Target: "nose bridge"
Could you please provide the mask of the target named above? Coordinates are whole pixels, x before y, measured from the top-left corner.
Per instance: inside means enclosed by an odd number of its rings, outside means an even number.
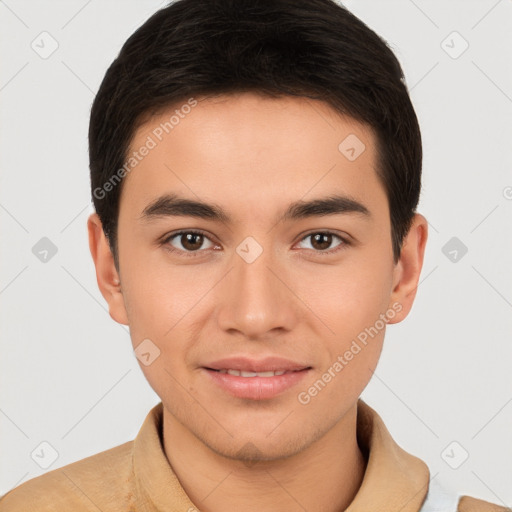
[[[229,274],[222,292],[219,320],[221,328],[226,330],[235,329],[248,337],[256,338],[264,336],[270,331],[279,329],[290,330],[296,318],[295,310],[296,306],[293,302],[293,295],[285,285],[286,279],[283,270],[271,248],[264,248],[253,237],[248,237],[237,248],[236,252],[233,256],[233,269]]]

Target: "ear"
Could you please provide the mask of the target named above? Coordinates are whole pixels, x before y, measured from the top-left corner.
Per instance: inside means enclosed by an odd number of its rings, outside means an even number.
[[[128,320],[119,276],[114,261],[108,240],[104,233],[101,221],[96,212],[89,216],[87,224],[89,240],[89,246],[96,270],[96,275],[98,286],[104,298],[108,302],[110,316],[117,322],[123,324],[128,325]]]
[[[393,274],[393,286],[389,304],[390,308],[393,304],[400,304],[402,308],[394,308],[397,312],[393,319],[389,319],[388,324],[397,323],[403,320],[407,316],[411,309],[415,298],[419,279],[423,263],[424,255],[428,234],[428,223],[426,219],[423,215],[416,213],[413,219],[411,227],[403,242],[400,258],[395,267]]]

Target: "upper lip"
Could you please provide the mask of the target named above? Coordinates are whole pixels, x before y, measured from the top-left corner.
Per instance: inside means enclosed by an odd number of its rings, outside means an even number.
[[[253,359],[241,356],[239,357],[232,357],[220,359],[207,364],[203,367],[209,369],[217,370],[228,369],[253,372],[278,371],[298,371],[309,368],[311,366],[279,357],[267,357],[260,359]]]

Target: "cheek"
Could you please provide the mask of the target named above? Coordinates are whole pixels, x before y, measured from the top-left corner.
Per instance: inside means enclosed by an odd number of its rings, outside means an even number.
[[[319,367],[308,386],[302,389],[303,395],[298,397],[301,404],[311,404],[317,413],[311,415],[320,418],[328,409],[334,421],[342,414],[341,404],[353,403],[360,395],[372,377],[381,353],[387,324],[385,320],[389,295],[387,291],[387,278],[379,280],[372,273],[340,272],[339,279],[331,279],[328,292],[316,302],[317,312],[328,328],[322,336],[322,344],[319,351]]]
[[[125,291],[125,302],[130,328],[131,341],[141,369],[151,387],[160,397],[181,396],[181,385],[186,385],[187,359],[189,337],[183,332],[190,311],[198,299],[190,293],[183,293],[183,284],[172,279],[170,275],[163,274],[155,267],[145,270],[140,267],[140,271],[132,274]]]
[[[177,399],[183,392],[183,386],[190,391],[190,373],[193,369],[197,350],[196,346],[201,340],[201,330],[209,316],[211,301],[210,293],[219,277],[210,269],[205,268],[200,272],[192,266],[172,267],[161,258],[148,264],[148,259],[139,261],[135,256],[126,268],[125,277],[125,302],[130,328],[131,341],[136,354],[144,348],[143,342],[158,355],[149,365],[145,365],[144,358],[138,357],[141,369],[152,388],[160,397],[173,396],[178,402],[187,401],[187,396]]]
[[[166,259],[162,249],[158,249],[151,253],[146,250],[145,252],[134,250],[129,258],[121,268],[123,281],[123,292],[127,313],[130,323],[130,330],[135,341],[142,336],[164,341],[172,338],[174,333],[187,322],[190,313],[201,299],[212,287],[215,281],[210,270],[198,271],[196,267],[185,265],[181,266],[171,265]]]
[[[349,339],[355,336],[366,327],[373,325],[381,313],[385,312],[388,306],[391,288],[392,272],[390,264],[382,260],[374,260],[358,261],[354,258],[341,263],[337,266],[318,267],[314,272],[302,273],[300,280],[300,295],[305,298],[312,311],[324,322],[332,336],[340,341]]]
[[[339,410],[339,403],[357,398],[370,380],[380,357],[387,323],[380,317],[387,314],[392,276],[390,263],[378,258],[356,259],[348,259],[337,267],[327,267],[304,279],[302,291],[305,295],[309,289],[310,295],[305,301],[328,328],[323,329],[323,355],[320,368],[312,384],[320,390],[327,380],[326,390],[322,392],[323,399],[317,401],[330,404],[334,412]]]

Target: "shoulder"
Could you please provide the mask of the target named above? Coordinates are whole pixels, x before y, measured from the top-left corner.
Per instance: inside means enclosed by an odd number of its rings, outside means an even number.
[[[133,441],[131,441],[38,476],[22,484],[0,497],[0,512],[35,511],[39,512],[80,511],[103,511],[128,509],[133,480],[132,473],[132,455]],[[113,502],[117,508],[112,509]]]
[[[511,508],[504,507],[485,501],[468,496],[461,496],[458,505],[457,512],[512,512]]]

